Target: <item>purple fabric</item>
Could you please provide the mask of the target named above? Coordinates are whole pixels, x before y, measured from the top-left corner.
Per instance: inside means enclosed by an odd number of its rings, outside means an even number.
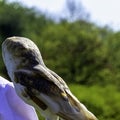
[[[20,99],[17,95],[15,91],[14,87],[12,83],[8,81],[4,78],[0,76],[0,120],[38,120],[37,114],[36,113],[33,107],[27,104]]]

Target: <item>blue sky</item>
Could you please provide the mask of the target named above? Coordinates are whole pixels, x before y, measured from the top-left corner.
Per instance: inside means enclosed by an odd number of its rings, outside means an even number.
[[[120,0],[78,0],[76,1],[81,1],[81,2],[86,10],[90,13],[91,19],[94,22],[100,25],[109,25],[115,29],[116,30],[120,30]],[[41,10],[46,11],[57,14],[58,13],[63,12],[62,10],[64,9],[65,1],[66,0],[8,0],[11,1],[19,1],[26,5],[30,7],[37,7],[39,9],[43,9]]]

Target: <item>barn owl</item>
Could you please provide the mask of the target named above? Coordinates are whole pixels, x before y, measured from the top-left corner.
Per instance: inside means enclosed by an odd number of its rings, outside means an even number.
[[[54,72],[48,68],[46,66],[43,61],[41,54],[38,48],[35,44],[34,42],[27,38],[21,37],[9,37],[3,42],[2,47],[2,54],[5,65],[9,76],[15,87],[16,92],[21,99],[27,103],[35,107],[36,110],[40,112],[42,116],[44,116],[46,120],[97,120],[97,118],[72,94],[69,88],[63,79]]]

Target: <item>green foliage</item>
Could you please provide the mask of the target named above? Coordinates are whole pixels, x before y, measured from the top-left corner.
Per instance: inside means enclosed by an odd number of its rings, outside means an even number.
[[[43,33],[41,37],[42,41],[42,47],[44,48],[43,53],[43,58],[44,58],[47,65],[61,75],[66,81],[71,82],[75,82],[83,84],[94,84],[95,82],[101,84],[101,80],[106,81],[105,79],[106,75],[112,74],[110,69],[108,67],[109,62],[108,60],[106,44],[103,42],[101,37],[99,37],[102,33],[99,31],[100,27],[99,29],[92,24],[85,22],[81,21],[77,21],[71,24],[67,23],[62,23],[48,26]],[[61,34],[59,33],[62,32]],[[45,54],[48,53],[50,54]]]
[[[119,92],[116,88],[115,86],[109,85],[106,87],[95,86],[89,87],[83,86],[72,84],[70,84],[69,87],[70,87],[72,92],[73,92],[75,96],[77,96],[80,101],[91,111],[97,116],[99,120],[119,120],[120,118],[120,104],[119,99],[120,101],[120,96]]]
[[[41,12],[34,9],[27,8],[18,3],[9,3],[5,0],[0,1],[0,46],[5,39],[6,38],[14,35],[26,37],[32,39],[38,46],[40,50],[46,65],[51,69],[61,76],[67,83],[70,83],[70,87],[74,94],[94,113],[98,116],[99,119],[112,120],[119,120],[120,118],[119,113],[120,115],[120,106],[119,102],[120,98],[119,92],[120,80],[120,73],[119,75],[120,67],[120,60],[119,62],[120,56],[120,32],[114,32],[107,27],[102,27],[104,28],[99,27],[94,24],[84,20],[80,20],[72,22],[68,22],[68,20],[62,20],[57,23],[51,19]],[[6,70],[1,58],[0,65],[0,75],[6,78],[8,78]],[[2,59],[1,50],[0,50],[0,56]]]

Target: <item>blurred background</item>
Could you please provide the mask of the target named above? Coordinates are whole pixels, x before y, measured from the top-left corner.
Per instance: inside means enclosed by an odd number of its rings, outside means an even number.
[[[14,36],[21,36],[26,37],[34,41],[38,46],[40,50],[45,63],[47,67],[53,70],[65,80],[74,94],[87,108],[97,116],[99,120],[120,120],[120,21],[119,6],[120,2],[117,0],[106,1],[88,0],[61,0],[57,1],[53,0],[52,1],[46,0],[0,0],[0,47],[2,43],[7,37]],[[3,62],[1,52],[1,48],[0,51],[0,75],[8,79],[7,73]],[[44,119],[39,115],[41,120]]]

